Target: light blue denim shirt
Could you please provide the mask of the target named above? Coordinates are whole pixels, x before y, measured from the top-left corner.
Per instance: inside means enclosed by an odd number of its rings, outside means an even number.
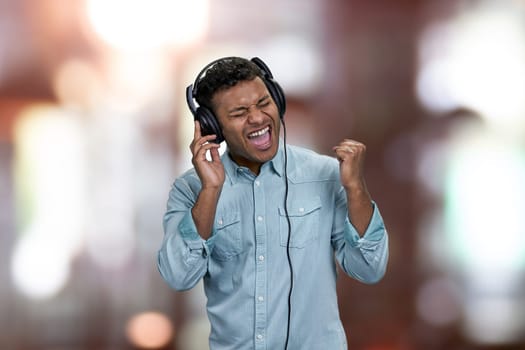
[[[288,228],[284,209],[285,183],[283,142],[273,160],[262,165],[260,173],[257,177],[246,168],[237,166],[226,153],[222,156],[226,177],[218,204],[212,236],[207,240],[202,239],[196,228],[190,211],[202,186],[194,168],[175,180],[171,190],[164,219],[164,239],[158,254],[158,268],[163,278],[176,290],[187,290],[193,287],[203,278],[207,301],[207,312],[211,324],[210,345],[212,350],[284,349],[287,325],[290,276],[286,251]],[[383,221],[375,202],[372,219],[362,238],[348,220],[347,197],[339,179],[339,164],[335,158],[319,155],[306,149],[287,145],[289,190],[288,199],[288,212],[291,223],[291,237],[290,248],[294,274],[292,301],[291,326],[289,350],[347,349],[346,338],[339,315],[336,291],[336,260],[347,274],[364,283],[375,283],[384,276],[388,258],[388,238]]]

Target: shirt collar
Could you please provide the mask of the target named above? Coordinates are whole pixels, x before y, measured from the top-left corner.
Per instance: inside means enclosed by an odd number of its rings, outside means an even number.
[[[247,168],[240,166],[233,161],[230,157],[228,147],[221,157],[227,178],[229,179],[231,184],[235,184],[242,172],[250,171]],[[269,170],[266,169],[269,169],[282,178],[284,170],[284,143],[282,139],[279,139],[279,147],[277,152],[275,156],[269,161],[263,164],[261,168],[261,173]]]

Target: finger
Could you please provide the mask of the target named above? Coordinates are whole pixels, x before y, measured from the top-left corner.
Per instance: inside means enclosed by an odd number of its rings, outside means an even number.
[[[366,147],[363,143],[353,140],[349,139],[345,139],[337,146],[342,147],[349,147],[353,149],[355,148],[360,149],[366,149]]]
[[[337,158],[340,162],[351,161],[362,159],[364,156],[364,149],[358,146],[357,146],[340,145],[333,148]]]
[[[190,150],[191,150],[193,154],[197,152],[200,147],[204,145],[209,143],[213,140],[216,139],[216,135],[212,134],[213,135],[208,135],[197,138],[193,140],[192,141],[190,145]]]
[[[202,135],[202,131],[201,127],[200,122],[196,120],[194,123],[195,128],[194,129],[194,137],[192,143],[201,144],[212,140],[218,137],[214,134]],[[205,141],[199,141],[203,138],[205,138]]]
[[[338,147],[334,147],[334,151],[338,160],[341,161],[345,161],[348,156],[349,156],[349,152],[345,151],[342,147],[336,146]]]
[[[356,151],[356,149],[352,147],[346,146],[342,145],[344,146],[337,146],[333,148],[333,151],[339,154],[350,153],[355,153]]]
[[[201,129],[200,122],[196,120],[195,119],[194,126],[195,126],[194,131],[194,139],[197,139],[201,137]]]
[[[215,139],[216,139],[217,136],[214,134],[209,134],[211,135],[207,135],[203,136],[196,140],[196,143],[200,145],[203,145]]]
[[[219,151],[219,147],[215,147],[210,149],[210,153],[212,162],[216,163],[220,163],[221,161]]]
[[[353,145],[357,145],[359,146],[364,145],[360,142],[355,140],[349,139],[345,139],[340,143],[342,144]]]
[[[333,147],[334,152],[336,149],[346,152],[356,154],[364,154],[366,151],[366,147],[364,144],[357,142],[343,142],[337,146]]]
[[[194,157],[195,159],[206,160],[206,152],[210,150],[210,151],[215,149],[216,151],[220,146],[220,145],[213,143],[207,143],[205,144],[200,146],[200,148],[195,152]]]

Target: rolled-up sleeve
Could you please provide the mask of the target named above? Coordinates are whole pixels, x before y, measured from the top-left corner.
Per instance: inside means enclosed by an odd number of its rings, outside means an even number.
[[[373,214],[367,229],[362,237],[358,233],[346,215],[342,234],[343,240],[336,245],[336,255],[339,262],[344,271],[349,275],[365,283],[376,283],[385,275],[388,259],[388,235],[382,218],[377,205],[373,202]]]
[[[187,182],[181,180],[177,180],[171,190],[168,201],[166,213],[163,220],[164,234],[164,238],[157,257],[157,266],[161,275],[166,282],[173,288],[180,291],[190,289],[197,284],[207,271],[207,262],[213,246],[213,239],[205,240],[201,237],[197,231],[191,212],[196,196]]]

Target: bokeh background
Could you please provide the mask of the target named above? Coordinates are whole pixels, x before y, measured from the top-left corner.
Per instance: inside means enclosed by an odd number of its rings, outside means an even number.
[[[207,325],[201,284],[190,292],[176,293],[161,280],[156,268],[156,253],[163,235],[161,224],[168,192],[175,177],[190,166],[188,146],[193,132],[192,119],[185,102],[184,90],[203,66],[214,58],[232,55],[262,57],[286,92],[288,141],[331,155],[331,147],[348,136],[368,145],[366,172],[368,186],[389,228],[391,256],[387,276],[378,284],[367,287],[341,274],[338,287],[341,314],[352,350],[525,349],[525,144],[525,1],[499,0],[262,0],[0,0],[0,348],[10,350],[164,349],[193,350],[207,349]]]

